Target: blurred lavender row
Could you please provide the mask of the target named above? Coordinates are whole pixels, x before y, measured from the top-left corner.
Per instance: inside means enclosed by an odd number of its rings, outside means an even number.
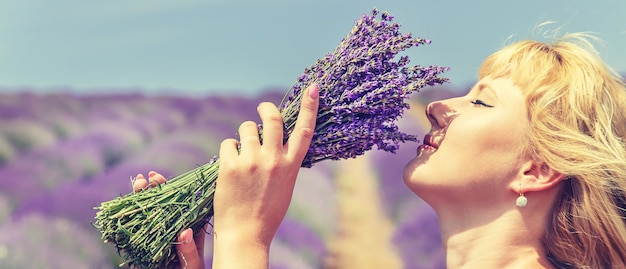
[[[89,224],[94,218],[94,206],[130,191],[130,177],[155,170],[172,177],[209,161],[217,153],[221,140],[236,136],[237,125],[246,120],[259,120],[255,110],[260,101],[280,102],[284,91],[277,89],[255,97],[225,96],[209,96],[202,98],[175,96],[149,96],[137,94],[81,95],[65,93],[40,94],[24,93],[0,93],[0,268],[116,268],[119,261],[113,247],[102,242],[99,233]],[[334,172],[340,163],[327,161],[309,169],[303,169],[286,219],[279,229],[271,253],[271,268],[322,268],[328,252],[328,242],[335,235],[337,219]],[[402,165],[414,154],[416,145],[404,145],[397,154],[376,153],[371,158],[372,165],[379,171],[380,195],[389,218],[396,226],[393,242],[406,268],[443,268],[441,246],[438,240],[438,226],[430,209],[404,187],[401,178]],[[399,127],[421,137],[426,128],[408,116]],[[441,90],[438,97],[426,94],[415,102],[451,95],[452,91]],[[211,240],[207,240],[207,261],[210,262]]]

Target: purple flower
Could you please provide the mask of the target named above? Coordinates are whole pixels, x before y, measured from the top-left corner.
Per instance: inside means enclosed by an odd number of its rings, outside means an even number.
[[[395,122],[409,106],[405,101],[409,98],[410,94],[424,87],[444,83],[448,80],[438,76],[449,68],[434,66],[425,67],[408,65],[410,61],[406,55],[398,57],[398,53],[408,48],[430,43],[430,41],[399,32],[399,24],[392,22],[393,17],[383,11],[380,21],[375,19],[379,13],[375,8],[370,15],[365,15],[355,23],[354,27],[333,52],[320,59],[305,71],[283,100],[280,107],[285,121],[286,133],[290,134],[293,130],[299,110],[299,103],[304,89],[313,83],[317,83],[320,89],[320,103],[316,128],[312,144],[302,165],[310,168],[314,163],[328,159],[335,160],[353,158],[363,154],[374,146],[381,150],[395,153],[401,142],[416,141],[416,137],[399,131]]]
[[[35,213],[19,220],[7,222],[0,226],[0,268],[97,268],[102,269],[115,268],[107,254],[107,248],[86,228],[74,222],[61,218],[49,218]]]
[[[315,233],[310,227],[300,222],[290,218],[285,218],[278,229],[275,237],[275,241],[281,241],[287,244],[292,250],[300,252],[307,258],[309,263],[317,263],[317,267],[321,267],[323,259],[326,253],[326,248],[324,242],[319,234]]]
[[[422,268],[445,268],[445,255],[441,240],[439,225],[434,211],[422,201],[413,200],[404,204],[403,209],[401,213],[402,217],[398,222],[397,228],[393,240],[394,244],[398,247],[399,253],[403,260],[405,268],[417,269]]]

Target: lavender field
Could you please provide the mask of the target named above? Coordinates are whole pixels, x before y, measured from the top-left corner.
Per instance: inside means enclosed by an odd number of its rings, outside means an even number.
[[[172,95],[145,95],[128,93],[79,95],[70,93],[35,94],[26,92],[0,93],[0,268],[118,268],[119,259],[113,246],[102,242],[98,231],[91,226],[95,213],[94,206],[130,191],[130,177],[155,169],[169,178],[205,163],[217,153],[221,140],[236,136],[237,127],[244,120],[257,120],[256,107],[260,101],[280,102],[283,90],[276,90],[256,97],[224,96],[188,97]],[[445,268],[436,220],[431,209],[404,187],[401,177],[402,166],[414,155],[417,144],[407,142],[398,153],[372,152],[353,160],[320,163],[312,168],[301,170],[292,204],[272,246],[270,268]],[[426,89],[414,95],[413,108],[400,122],[400,127],[421,137],[428,128],[423,117],[423,104],[431,99],[449,96],[455,91],[443,89]],[[210,265],[211,241],[208,237],[206,259]]]

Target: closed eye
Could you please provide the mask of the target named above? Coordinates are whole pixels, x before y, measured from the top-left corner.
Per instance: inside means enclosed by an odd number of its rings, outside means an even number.
[[[490,105],[485,103],[481,100],[477,99],[473,100],[470,101],[470,102],[475,105],[478,105],[486,107],[493,107],[493,105]]]

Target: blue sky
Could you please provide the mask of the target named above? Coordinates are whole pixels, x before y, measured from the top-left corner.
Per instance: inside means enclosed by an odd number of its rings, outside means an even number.
[[[67,89],[84,92],[113,90],[158,93],[172,91],[183,94],[201,95],[218,93],[255,94],[272,87],[288,88],[307,66],[333,49],[352,27],[354,20],[374,7],[390,12],[402,26],[401,30],[434,41],[431,45],[412,49],[407,52],[414,64],[436,64],[452,67],[447,74],[454,85],[464,86],[474,81],[477,67],[484,58],[505,44],[511,36],[513,40],[538,36],[533,26],[546,21],[556,21],[547,31],[560,27],[559,33],[576,32],[593,32],[605,42],[598,48],[610,66],[620,72],[626,71],[626,0],[589,0],[461,1],[378,1],[356,0],[337,1],[325,0],[310,1],[284,0],[251,1],[239,0],[135,0],[82,1],[76,0],[32,0],[16,1],[0,0],[0,91],[23,90],[46,92]]]

